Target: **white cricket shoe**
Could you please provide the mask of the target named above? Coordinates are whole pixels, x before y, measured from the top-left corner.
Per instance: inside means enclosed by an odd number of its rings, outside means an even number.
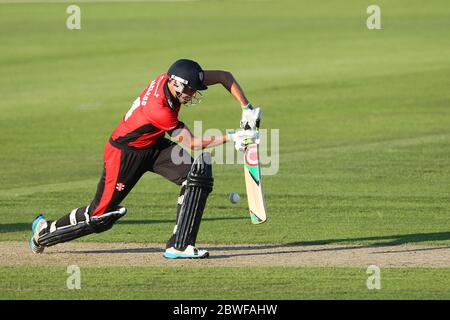
[[[31,238],[29,242],[29,245],[33,253],[39,254],[43,252],[45,248],[46,247],[38,244],[39,234],[43,229],[47,227],[47,222],[42,214],[36,217],[32,224],[32,234]]]
[[[197,259],[208,258],[210,253],[206,250],[200,250],[195,247],[189,244],[183,252],[172,247],[166,249],[164,254],[162,255],[166,258],[173,259]]]

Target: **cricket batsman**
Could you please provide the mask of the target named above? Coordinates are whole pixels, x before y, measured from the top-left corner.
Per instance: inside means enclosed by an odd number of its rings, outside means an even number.
[[[213,187],[213,178],[210,153],[204,151],[194,160],[187,150],[201,150],[223,144],[229,141],[234,142],[237,150],[244,151],[246,144],[259,142],[256,125],[261,115],[260,108],[254,108],[247,99],[241,87],[230,72],[215,70],[203,70],[197,62],[186,59],[180,59],[171,65],[167,72],[162,73],[145,88],[122,119],[105,144],[103,171],[93,200],[89,205],[76,208],[69,213],[54,221],[46,220],[42,214],[37,216],[32,224],[32,236],[29,243],[33,253],[42,253],[46,247],[69,241],[93,233],[100,233],[110,229],[116,221],[126,214],[126,207],[119,206],[144,173],[149,171],[160,175],[181,187],[173,233],[167,242],[164,257],[172,259],[183,258],[206,258],[210,255],[207,250],[197,249],[195,244],[207,198]],[[195,137],[187,126],[177,118],[181,105],[190,105],[198,103],[202,96],[200,92],[215,84],[222,84],[242,107],[241,129],[225,135],[205,137]],[[165,138],[166,132],[172,139]]]

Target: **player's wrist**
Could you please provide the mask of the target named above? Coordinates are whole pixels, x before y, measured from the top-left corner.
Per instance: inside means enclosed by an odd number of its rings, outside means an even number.
[[[252,105],[250,104],[252,103],[248,103],[245,105],[241,105],[242,110],[252,110],[254,109]]]
[[[231,142],[235,141],[235,138],[236,134],[232,132],[228,132],[225,136],[226,142],[230,141]]]

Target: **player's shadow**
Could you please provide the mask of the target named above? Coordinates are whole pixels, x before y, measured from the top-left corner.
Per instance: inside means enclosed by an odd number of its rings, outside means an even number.
[[[293,242],[285,244],[275,245],[255,245],[233,246],[211,245],[206,248],[212,252],[216,251],[233,251],[229,254],[213,255],[209,259],[220,259],[241,256],[251,256],[266,255],[287,254],[313,252],[342,251],[359,249],[391,247],[398,245],[408,244],[412,244],[430,241],[443,241],[450,240],[450,232],[437,232],[435,233],[422,233],[384,236],[333,239]],[[424,248],[419,248],[407,249],[396,251],[388,251],[392,253],[398,252],[419,251],[428,251],[435,250],[450,249],[450,245],[432,246]],[[371,243],[359,245],[350,244],[356,242],[367,242]],[[251,251],[253,252],[238,252],[241,251]]]
[[[294,242],[287,245],[300,245],[304,246],[313,245],[324,245],[345,243],[360,242],[370,242],[369,246],[393,246],[397,245],[418,243],[422,242],[437,241],[443,241],[450,240],[450,231],[448,232],[420,233],[408,234],[402,234],[383,236],[364,237],[332,239],[320,240],[306,241]]]
[[[450,240],[450,232],[441,232],[439,233],[425,233],[383,236],[334,239],[293,242],[285,244],[265,245],[215,245],[213,244],[204,246],[211,252],[210,259],[223,259],[241,256],[273,255],[314,252],[325,252],[340,251],[371,248],[376,247],[381,248],[386,247],[390,247],[403,244],[411,244],[429,241],[441,241]],[[164,244],[160,247],[130,248],[117,249],[89,250],[71,252],[75,253],[108,254],[133,253],[141,254],[156,253],[163,253],[164,249]],[[397,251],[389,251],[385,253],[390,253],[414,251],[422,251],[450,249],[450,245],[432,246],[424,248],[414,248],[410,250],[406,249]],[[351,245],[345,243],[358,242],[364,241],[373,241],[375,242],[363,245]],[[220,254],[216,255],[213,251],[230,251],[230,253]],[[326,245],[339,245],[328,247]]]
[[[158,253],[163,253],[165,248],[162,244],[160,248],[151,247],[139,248],[133,248],[113,249],[109,249],[87,250],[67,251],[63,253],[81,254],[79,253],[86,254],[121,254],[125,253],[126,254],[135,253],[139,254]]]
[[[0,233],[18,232],[25,231],[30,231],[31,233],[31,223],[13,223],[9,224],[0,224]]]
[[[9,233],[16,232],[31,231],[31,223],[9,223],[7,224],[0,224],[0,233]],[[121,224],[126,225],[134,225],[161,224],[168,223],[172,224],[176,221],[173,219],[169,219],[153,220],[149,219],[135,220],[129,220],[123,219],[125,220],[120,220],[115,223],[119,225]],[[216,221],[237,220],[247,220],[247,217],[206,217],[201,220],[204,221]]]
[[[175,223],[175,219],[169,219],[153,220],[149,219],[135,220],[129,220],[123,219],[125,220],[120,220],[115,223],[119,225],[121,224],[126,225],[136,225],[143,224],[141,225],[152,224],[161,224],[168,223],[172,224]],[[247,220],[247,218],[245,217],[206,217],[201,220],[204,221],[216,221],[235,220]]]

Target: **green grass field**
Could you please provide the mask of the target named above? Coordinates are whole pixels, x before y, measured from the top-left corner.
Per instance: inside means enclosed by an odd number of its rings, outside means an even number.
[[[66,268],[53,267],[43,268],[37,272],[34,268],[25,267],[1,268],[2,276],[9,278],[2,286],[2,297],[10,299],[162,299],[170,300],[175,299],[254,299],[258,300],[275,299],[289,300],[294,299],[322,299],[326,298],[345,299],[446,299],[450,297],[448,290],[450,283],[447,268],[446,273],[439,269],[387,269],[383,275],[385,279],[380,290],[368,290],[366,286],[367,276],[364,269],[350,268],[256,268],[252,269],[242,268],[125,268],[82,268],[81,289],[68,290],[66,286],[67,277]],[[186,278],[196,279],[201,286],[186,285]]]
[[[101,172],[103,144],[141,90],[176,59],[185,56],[199,61],[205,69],[224,69],[233,72],[251,101],[264,110],[262,128],[279,130],[280,167],[277,175],[264,176],[269,222],[260,226],[250,225],[245,198],[237,205],[229,204],[228,195],[232,191],[245,195],[242,165],[214,165],[215,188],[210,197],[198,239],[199,243],[336,244],[405,244],[450,245],[450,7],[447,0],[416,1],[380,1],[382,30],[368,30],[366,9],[373,1],[206,1],[167,2],[161,1],[127,2],[81,1],[81,30],[67,30],[66,25],[68,2],[40,1],[16,3],[0,0],[0,191],[0,241],[29,239],[31,220],[42,211],[51,220],[91,201]],[[386,285],[374,294],[365,287],[365,270],[354,268],[259,268],[254,271],[244,268],[126,268],[105,268],[87,268],[88,282],[79,293],[65,290],[66,269],[53,267],[0,267],[0,299],[54,298],[237,299],[257,298],[276,299],[422,299],[449,298],[450,269],[386,269]],[[165,242],[173,228],[178,187],[157,176],[147,174],[124,202],[130,212],[111,231],[77,240],[101,242]],[[204,128],[232,129],[239,125],[240,109],[230,95],[218,85],[210,88],[200,106],[182,110],[180,118],[190,126],[201,118]],[[185,277],[186,272],[203,277],[206,290],[193,290],[194,277]],[[103,287],[97,273],[110,276],[111,281]],[[56,273],[59,282],[47,281]]]

